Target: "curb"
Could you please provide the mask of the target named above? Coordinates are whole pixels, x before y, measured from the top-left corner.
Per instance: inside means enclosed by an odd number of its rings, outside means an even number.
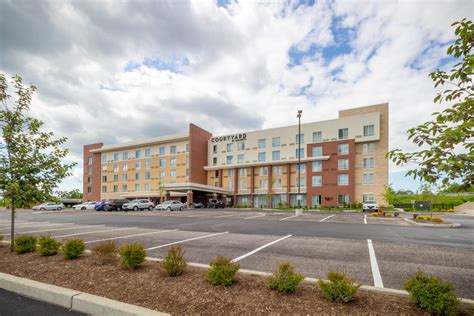
[[[407,218],[403,218],[406,222],[419,226],[431,227],[446,228],[456,228],[461,227],[461,224],[457,223],[447,224],[435,224],[423,223],[419,223]]]
[[[61,287],[40,282],[19,277],[3,273],[0,273],[0,288],[35,299],[64,307],[70,310],[81,312],[89,315],[124,316],[136,316],[140,315],[149,316],[163,316],[168,314],[121,302]]]

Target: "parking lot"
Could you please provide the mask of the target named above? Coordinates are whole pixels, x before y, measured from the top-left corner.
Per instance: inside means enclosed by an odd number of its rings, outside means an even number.
[[[50,235],[59,239],[82,238],[89,249],[101,241],[113,240],[120,245],[132,242],[142,242],[150,258],[163,258],[170,246],[180,244],[185,248],[187,261],[197,263],[206,264],[217,256],[226,256],[239,263],[243,269],[272,272],[279,262],[291,261],[298,271],[308,277],[325,278],[328,271],[342,271],[359,283],[381,287],[402,289],[404,280],[419,270],[438,276],[453,283],[461,297],[474,299],[474,249],[472,241],[473,231],[470,227],[459,229],[428,228],[412,226],[402,219],[384,219],[353,213],[313,213],[296,216],[290,212],[278,212],[223,210],[188,210],[181,212],[70,212],[44,212],[40,214],[29,212],[18,213],[17,234]],[[0,217],[0,233],[8,240],[9,222],[6,212],[1,212]]]

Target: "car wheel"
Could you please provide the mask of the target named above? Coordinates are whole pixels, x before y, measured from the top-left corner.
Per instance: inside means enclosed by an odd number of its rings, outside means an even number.
[[[86,208],[84,207],[82,207],[81,210],[86,210]]]
[[[182,207],[181,206],[179,210],[182,211],[183,211],[184,208]]]
[[[56,211],[60,211],[62,209],[60,207],[56,209]]]
[[[167,210],[171,212],[172,211],[171,207],[168,207]]]
[[[138,211],[138,207],[136,206],[134,207],[133,208],[134,211]]]
[[[148,210],[151,211],[153,210],[153,207],[151,206],[149,206]]]
[[[43,206],[41,209],[40,207],[40,211],[44,211],[45,209]]]

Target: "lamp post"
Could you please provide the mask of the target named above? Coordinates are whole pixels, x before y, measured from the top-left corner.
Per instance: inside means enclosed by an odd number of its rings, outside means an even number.
[[[301,154],[301,118],[302,110],[298,110],[297,119],[298,117],[298,188],[297,203],[298,209],[300,209],[301,203],[301,194],[300,190],[301,182],[300,178]]]

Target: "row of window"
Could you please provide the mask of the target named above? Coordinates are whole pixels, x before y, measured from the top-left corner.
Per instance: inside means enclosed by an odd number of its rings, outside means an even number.
[[[113,188],[113,192],[127,192],[128,190],[128,186],[127,184],[123,184],[121,187],[121,191],[119,191],[119,185],[114,185]],[[151,187],[150,183],[145,183],[144,190],[148,192],[151,191]],[[138,182],[134,187],[135,188],[135,192],[140,192],[141,190],[141,186]],[[107,186],[103,185],[102,188],[102,193],[107,193]]]
[[[164,146],[160,146],[158,152],[159,156],[166,155],[166,147]],[[176,154],[177,152],[177,147],[176,145],[173,145],[169,146],[169,153],[172,154]],[[145,149],[144,152],[144,158],[151,157],[152,153],[152,149]],[[136,150],[135,152],[134,159],[138,159],[142,158],[142,150]],[[121,160],[125,160],[124,161],[129,159],[129,152],[123,152],[122,155]],[[120,154],[118,153],[114,153],[113,156],[113,161],[119,161],[120,159]],[[103,163],[107,163],[107,154],[102,154],[101,158]],[[186,152],[189,152],[189,144],[186,144]],[[88,161],[90,165],[92,162],[92,158],[90,157]]]
[[[176,178],[176,170],[172,169],[169,173],[169,177],[172,178]],[[149,172],[145,172],[144,175],[144,179],[147,180],[151,179],[151,173]],[[159,177],[161,178],[165,178],[167,173],[163,170],[162,169],[159,173]],[[135,180],[140,180],[143,174],[139,173],[135,173]],[[128,179],[128,174],[122,174],[121,177],[122,181],[127,181]],[[118,182],[119,180],[119,176],[120,175],[117,174],[113,175],[114,182]],[[102,181],[103,183],[107,182],[107,177],[108,176],[104,175],[102,177]],[[186,169],[186,173],[188,173],[188,169]]]
[[[254,205],[263,207],[269,205],[269,202],[271,202],[271,206],[275,207],[277,206],[286,204],[287,200],[286,194],[276,194],[272,196],[271,201],[269,201],[265,195],[258,195],[254,196]],[[338,194],[337,199],[338,205],[348,204],[350,200],[349,195],[345,194]],[[237,203],[240,205],[250,205],[250,196],[241,195],[237,197]],[[320,205],[323,198],[321,195],[313,195],[311,198],[311,205],[315,206]],[[363,202],[374,202],[374,193],[363,193]],[[290,194],[290,206],[296,206],[297,204],[296,194]],[[302,194],[301,206],[306,206],[306,194]]]
[[[170,158],[169,166],[174,167],[176,166],[176,158],[172,157],[174,158]],[[159,162],[159,167],[165,167],[166,165],[166,159],[160,159]],[[146,159],[145,164],[145,169],[150,169],[151,167],[151,161]],[[139,162],[135,162],[135,169],[140,170],[143,163]],[[122,166],[122,171],[128,171],[128,163],[123,163]],[[114,172],[118,172],[120,168],[118,164],[114,164]],[[107,171],[108,168],[106,164],[102,166],[102,171]],[[190,165],[189,164],[189,157],[186,157],[186,166]],[[88,172],[91,173],[91,167],[88,167]]]

